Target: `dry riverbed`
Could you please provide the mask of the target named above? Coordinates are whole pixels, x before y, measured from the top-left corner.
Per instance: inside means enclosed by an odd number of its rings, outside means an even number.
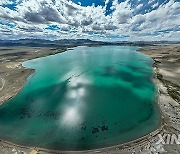
[[[174,144],[163,144],[163,142],[158,143],[159,139],[158,134],[173,134],[180,135],[180,108],[179,104],[180,98],[180,45],[166,45],[146,46],[138,50],[142,53],[154,59],[154,68],[156,75],[154,81],[157,86],[159,91],[158,104],[162,114],[162,124],[159,129],[146,136],[142,138],[123,145],[119,145],[112,147],[94,151],[89,151],[85,153],[120,153],[124,154],[137,153],[137,154],[141,153],[145,154],[156,153],[166,153],[171,154],[180,153],[180,145]],[[29,75],[33,73],[34,70],[30,70],[22,67],[21,63],[29,59],[45,56],[65,51],[65,49],[38,48],[18,47],[6,48],[0,47],[0,104],[16,95],[22,87],[26,80]],[[15,145],[0,140],[0,154],[11,154],[28,153],[32,154],[41,153],[45,154],[50,152],[35,148],[23,147]],[[73,154],[76,152],[72,152]]]

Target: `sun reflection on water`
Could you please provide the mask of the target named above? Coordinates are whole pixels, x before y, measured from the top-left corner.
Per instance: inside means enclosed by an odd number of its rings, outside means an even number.
[[[65,98],[66,102],[64,108],[64,110],[62,118],[62,124],[66,126],[74,126],[79,124],[83,121],[83,117],[82,117],[84,110],[85,112],[86,105],[84,99],[87,94],[87,92],[86,85],[90,84],[90,79],[84,75],[81,75],[77,77],[75,76],[71,78],[70,79],[67,85],[67,90]]]
[[[63,116],[62,120],[62,124],[67,125],[71,125],[69,126],[75,125],[81,121],[82,119],[81,120],[81,116],[80,112],[79,112],[77,107],[70,107],[66,109]]]

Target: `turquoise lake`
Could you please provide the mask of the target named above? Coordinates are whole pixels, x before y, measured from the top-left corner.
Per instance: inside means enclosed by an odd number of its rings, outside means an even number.
[[[141,137],[155,130],[159,127],[161,119],[157,103],[157,89],[152,80],[154,74],[152,66],[154,60],[136,51],[139,47],[119,46],[103,46],[101,47],[77,47],[60,54],[50,56],[27,61],[22,64],[26,67],[34,69],[37,71],[30,76],[22,89],[14,98],[0,106],[0,139],[6,140],[21,145],[38,147],[57,150],[81,150],[94,149],[111,146],[128,142]]]

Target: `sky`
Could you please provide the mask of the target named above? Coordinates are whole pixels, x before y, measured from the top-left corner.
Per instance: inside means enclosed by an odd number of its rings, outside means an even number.
[[[87,39],[109,41],[159,41],[163,40],[174,41],[180,41],[180,0],[0,0],[0,39],[22,39],[26,38],[54,40],[63,39]]]

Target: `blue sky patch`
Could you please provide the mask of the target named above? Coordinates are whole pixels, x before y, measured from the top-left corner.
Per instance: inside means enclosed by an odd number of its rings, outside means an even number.
[[[60,28],[56,25],[51,25],[46,28],[44,29],[49,30],[59,30]]]
[[[14,28],[16,26],[13,24],[9,23],[5,23],[0,21],[0,25],[5,25],[11,28]]]
[[[15,10],[16,6],[16,4],[4,4],[1,6],[5,8],[6,7],[12,10]]]

